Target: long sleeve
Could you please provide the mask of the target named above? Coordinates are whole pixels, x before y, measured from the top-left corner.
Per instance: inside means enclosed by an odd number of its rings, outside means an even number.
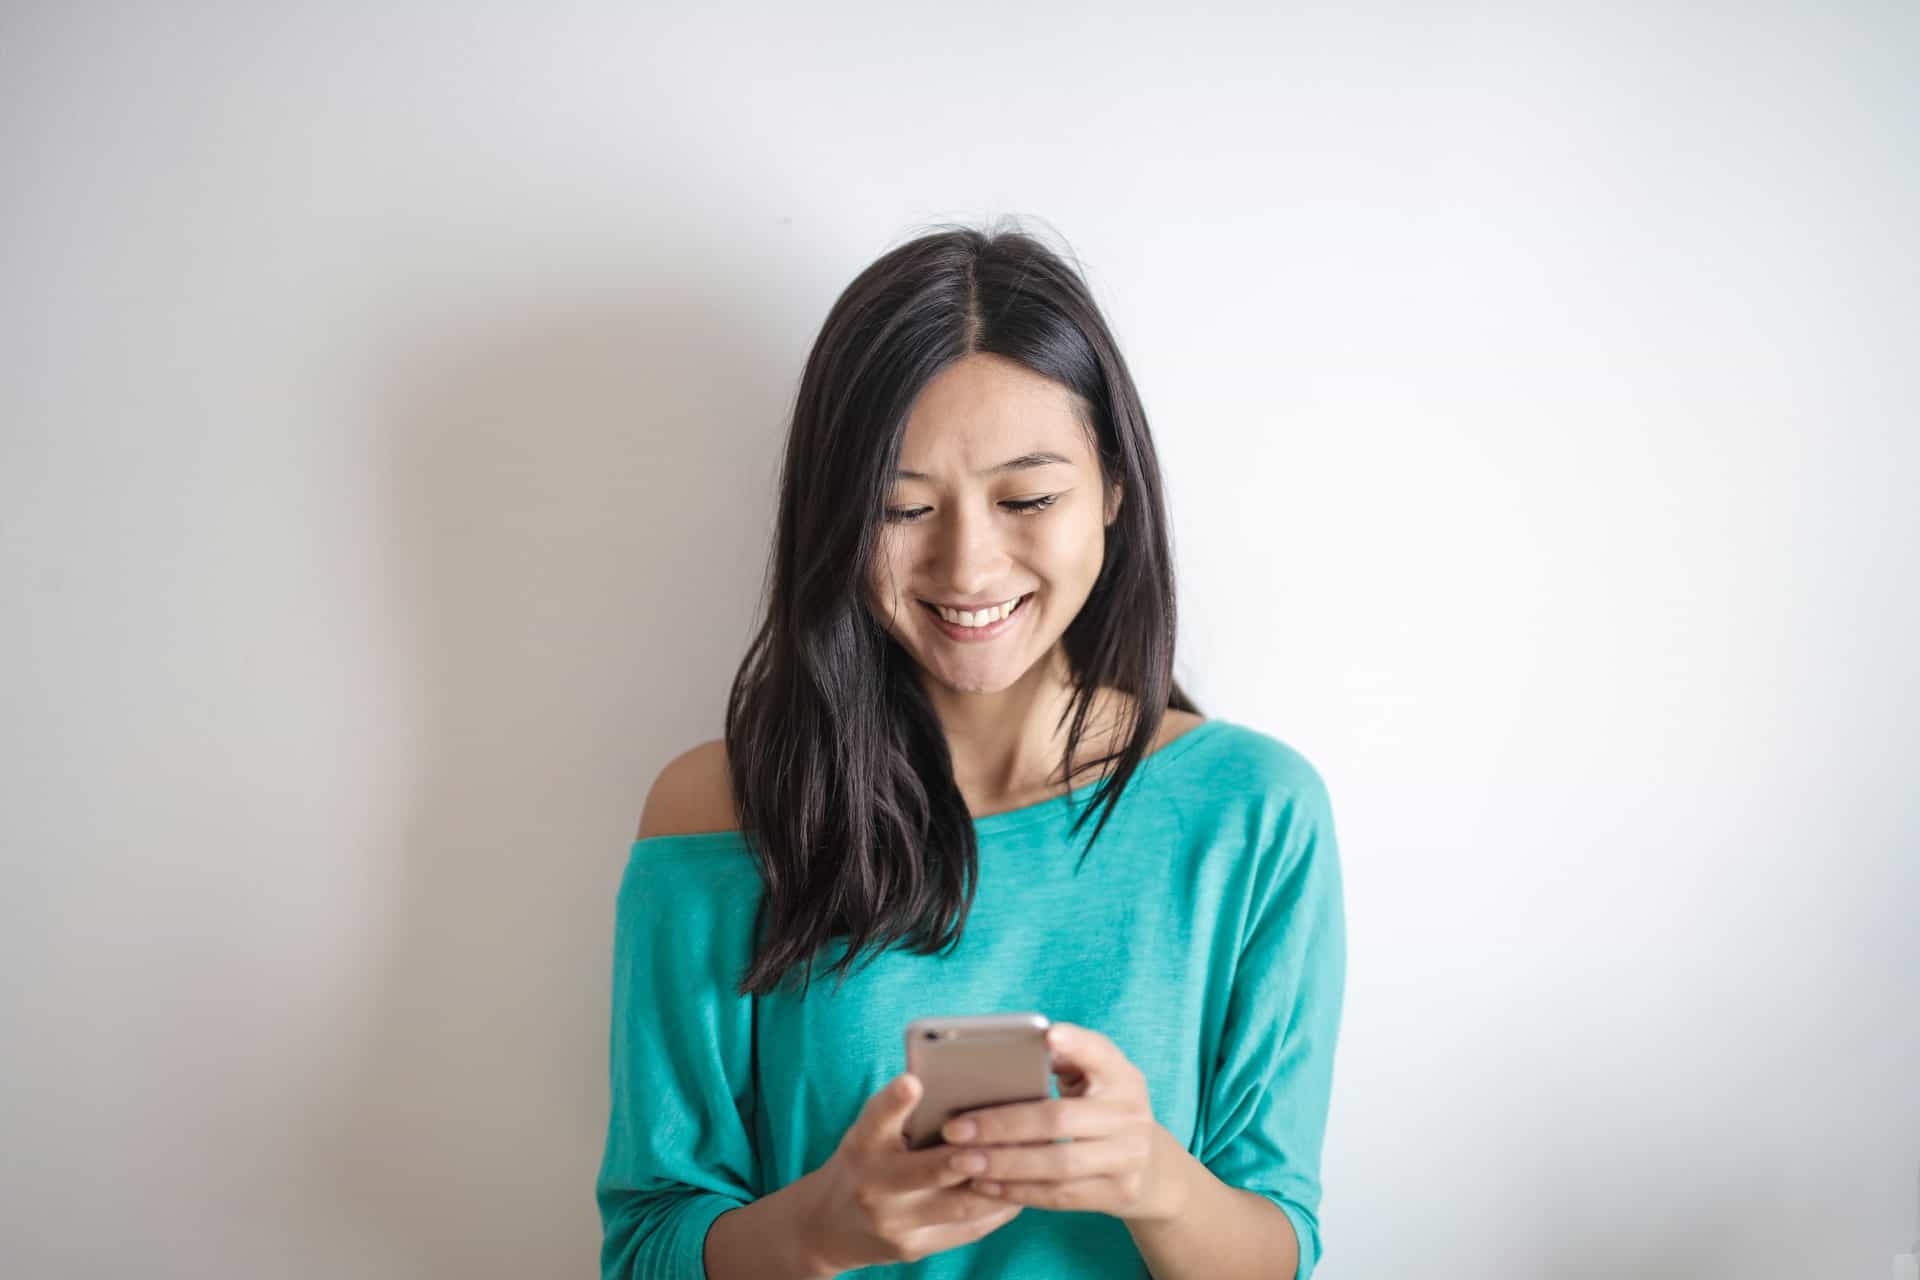
[[[704,1240],[714,1218],[757,1197],[759,1174],[752,1138],[752,1000],[733,990],[751,943],[758,884],[749,864],[721,849],[693,847],[675,836],[637,842],[618,889],[611,998],[609,1124],[595,1193],[603,1225],[602,1280],[705,1280]]]
[[[1302,758],[1285,751],[1273,784],[1274,818],[1250,905],[1246,937],[1233,972],[1217,1063],[1204,1098],[1201,1161],[1223,1182],[1270,1197],[1290,1216],[1299,1244],[1298,1280],[1309,1280],[1322,1254],[1318,1217],[1321,1196],[1320,1165],[1345,985],[1346,945],[1341,873],[1329,796],[1319,775]]]

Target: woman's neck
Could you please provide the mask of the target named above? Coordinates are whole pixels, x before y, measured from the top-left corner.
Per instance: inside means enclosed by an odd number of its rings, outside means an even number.
[[[1061,679],[1047,685],[1043,695],[1012,697],[1014,688],[995,695],[956,694],[948,690],[934,702],[947,734],[955,781],[975,815],[1022,807],[1064,793],[1067,785],[1060,768],[1066,749],[1074,690]],[[1104,688],[1096,691],[1075,759],[1076,774],[1085,775],[1094,763],[1113,752],[1131,730],[1133,697],[1119,690]],[[1093,779],[1077,775],[1072,781],[1077,788]]]

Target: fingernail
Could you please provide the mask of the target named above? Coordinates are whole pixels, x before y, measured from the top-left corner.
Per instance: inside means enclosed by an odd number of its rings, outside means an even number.
[[[976,1129],[974,1122],[967,1120],[955,1120],[947,1124],[943,1131],[946,1138],[950,1141],[964,1141],[970,1139],[975,1135]]]

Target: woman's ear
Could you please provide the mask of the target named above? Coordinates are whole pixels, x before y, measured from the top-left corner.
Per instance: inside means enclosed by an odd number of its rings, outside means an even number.
[[[1102,523],[1109,526],[1117,516],[1123,498],[1124,488],[1122,482],[1116,480],[1109,489],[1105,512]]]

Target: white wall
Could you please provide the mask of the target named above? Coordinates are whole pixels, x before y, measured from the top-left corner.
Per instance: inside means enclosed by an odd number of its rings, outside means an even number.
[[[12,4],[0,24],[0,341],[4,884],[0,897],[0,1272],[19,1277],[511,1277],[593,1273],[612,896],[648,779],[673,752],[714,734],[760,581],[783,415],[824,310],[856,271],[929,220],[1025,213],[1078,251],[1140,380],[1170,479],[1184,605],[1181,673],[1209,712],[1269,729],[1314,758],[1333,788],[1347,874],[1352,976],[1325,1167],[1326,1277],[1879,1277],[1912,1236],[1920,1128],[1917,473],[1920,18],[1909,5],[1255,6],[741,6],[384,6]]]

